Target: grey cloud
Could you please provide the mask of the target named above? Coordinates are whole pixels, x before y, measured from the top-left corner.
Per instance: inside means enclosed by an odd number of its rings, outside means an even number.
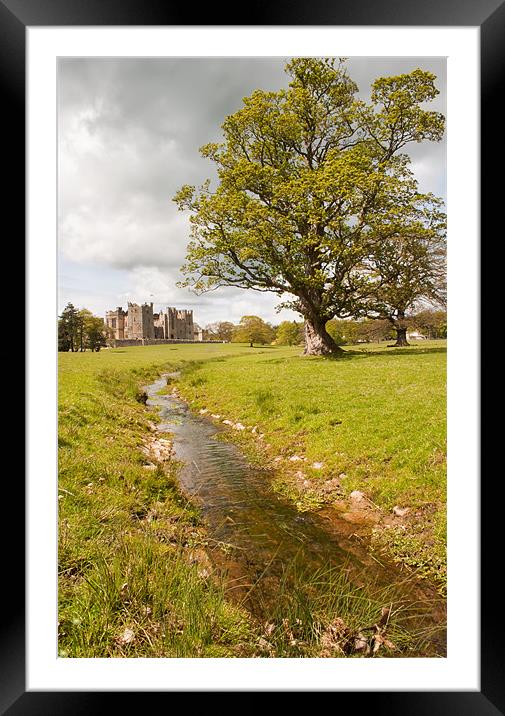
[[[132,284],[128,291],[147,290],[148,274],[166,287],[167,298],[189,301],[191,295],[173,287],[180,278],[179,268],[183,262],[189,231],[188,218],[178,212],[171,198],[183,183],[199,184],[207,178],[215,178],[212,163],[200,157],[198,147],[210,141],[217,141],[221,138],[220,126],[225,116],[239,109],[243,98],[257,88],[277,89],[289,81],[283,70],[286,58],[206,58],[88,59],[60,59],[58,92],[59,108],[59,250],[69,265],[87,264],[126,271]],[[441,92],[432,108],[445,113],[445,58],[348,58],[349,73],[365,97],[375,77],[409,71],[419,66],[434,72]],[[423,190],[445,193],[445,141],[438,144],[425,143],[413,146],[410,151]],[[199,299],[206,312],[225,308],[227,293],[223,290]],[[270,312],[277,298],[254,294],[244,301],[262,306]],[[234,292],[234,300],[239,305],[243,292]]]

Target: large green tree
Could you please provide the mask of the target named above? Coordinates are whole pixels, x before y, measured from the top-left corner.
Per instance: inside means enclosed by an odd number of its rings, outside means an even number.
[[[424,108],[437,94],[434,75],[420,69],[399,76],[380,78],[373,83],[370,102],[357,99],[357,86],[348,75],[344,62],[331,59],[297,58],[286,63],[290,86],[277,92],[256,91],[244,100],[243,107],[223,121],[224,142],[202,146],[201,153],[216,164],[219,185],[213,190],[209,180],[199,189],[186,185],[173,197],[180,209],[191,212],[192,235],[188,247],[184,283],[199,292],[227,285],[276,293],[284,306],[296,310],[305,318],[305,352],[309,354],[337,353],[341,350],[326,329],[327,321],[362,314],[361,304],[375,284],[366,265],[372,238],[377,246],[376,218],[395,206],[399,183],[414,181],[408,169],[409,159],[401,150],[411,142],[441,139],[444,129],[444,116]]]

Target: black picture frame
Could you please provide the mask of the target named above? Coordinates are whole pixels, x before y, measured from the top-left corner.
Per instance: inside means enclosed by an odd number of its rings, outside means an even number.
[[[27,27],[43,26],[154,25],[270,25],[471,26],[481,28],[481,157],[482,177],[486,177],[503,156],[503,144],[498,139],[503,121],[497,104],[503,95],[503,68],[505,64],[505,0],[499,0],[348,0],[341,2],[316,0],[306,3],[279,0],[270,4],[255,0],[243,9],[243,18],[234,11],[232,21],[226,7],[209,4],[198,9],[195,5],[156,0],[0,0],[0,83],[3,101],[4,173],[9,179],[5,206],[15,219],[13,232],[22,255],[25,209],[25,40]],[[25,548],[20,506],[24,505],[24,485],[19,473],[16,480],[11,479],[9,502],[18,506],[15,528],[3,550],[4,574],[8,579],[2,591],[7,604],[2,608],[3,622],[0,657],[0,711],[13,716],[32,714],[93,714],[121,708],[119,700],[126,695],[129,708],[145,708],[146,698],[161,696],[169,705],[170,693],[67,692],[25,691]],[[503,645],[502,593],[495,587],[496,567],[491,565],[500,559],[494,536],[482,518],[481,549],[481,691],[379,692],[338,693],[338,708],[352,708],[354,712],[423,715],[490,716],[505,712],[505,685]],[[491,236],[491,222],[500,203],[501,182],[487,181],[481,195],[481,237]],[[494,513],[495,487],[481,480],[481,514]]]

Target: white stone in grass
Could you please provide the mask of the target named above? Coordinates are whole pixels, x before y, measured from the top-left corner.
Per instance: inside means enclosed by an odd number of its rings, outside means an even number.
[[[135,636],[134,632],[133,630],[129,628],[125,628],[125,629],[118,639],[119,644],[126,644],[130,643],[134,640]]]
[[[352,501],[361,502],[366,501],[366,497],[364,493],[358,490],[355,490],[350,493],[349,497]]]
[[[303,459],[303,458],[296,455],[292,456],[288,459],[292,462],[296,462],[304,460]]]
[[[239,422],[239,423],[234,424],[233,427],[236,430],[242,431],[245,430],[245,426]]]
[[[396,507],[393,507],[393,512],[396,516],[400,517],[404,517],[405,516],[410,512],[410,508],[406,507],[407,508],[402,508],[398,506],[394,506]]]
[[[324,467],[324,463],[322,462],[315,462],[312,464],[312,468],[318,470],[323,468]]]
[[[223,424],[232,426],[233,424],[233,422],[229,420],[223,420],[222,422]]]

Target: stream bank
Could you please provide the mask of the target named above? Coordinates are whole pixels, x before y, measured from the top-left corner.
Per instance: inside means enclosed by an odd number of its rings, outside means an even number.
[[[158,432],[171,434],[174,456],[182,464],[177,476],[181,489],[200,508],[209,536],[208,554],[216,570],[225,577],[229,596],[245,606],[265,628],[266,656],[279,623],[293,631],[292,642],[302,642],[318,623],[318,609],[333,612],[331,625],[322,636],[338,645],[350,641],[345,631],[363,637],[362,649],[345,655],[366,655],[373,651],[380,639],[388,656],[445,656],[445,604],[429,587],[399,569],[374,558],[360,538],[360,527],[357,521],[330,508],[303,512],[271,490],[271,471],[251,464],[236,445],[220,438],[227,428],[215,424],[205,414],[194,414],[186,403],[174,393],[160,394],[167,384],[167,376],[162,376],[146,388],[148,406],[159,410]],[[385,628],[393,618],[397,626],[396,643],[385,638]],[[368,629],[375,641],[362,633]],[[347,608],[345,620],[339,611]]]

